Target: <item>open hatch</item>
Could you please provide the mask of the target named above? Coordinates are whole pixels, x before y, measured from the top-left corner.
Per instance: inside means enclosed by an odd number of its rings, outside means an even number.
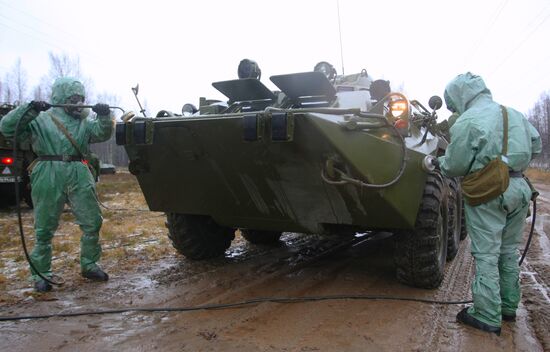
[[[335,99],[336,91],[334,87],[323,73],[319,72],[304,72],[299,73],[271,76],[270,79],[284,94],[298,106],[328,106]]]

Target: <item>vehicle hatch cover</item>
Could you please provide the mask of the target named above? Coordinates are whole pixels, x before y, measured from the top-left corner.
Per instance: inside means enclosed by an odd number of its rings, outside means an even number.
[[[248,78],[244,79],[240,79],[216,82],[212,83],[215,88],[227,97],[228,97],[231,102],[238,102],[262,100],[275,100],[275,95],[260,81],[253,78]]]
[[[301,73],[290,74],[271,76],[270,79],[281,91],[292,100],[296,101],[302,97],[323,97],[329,100],[336,95],[336,90],[324,74],[320,72],[305,72]]]

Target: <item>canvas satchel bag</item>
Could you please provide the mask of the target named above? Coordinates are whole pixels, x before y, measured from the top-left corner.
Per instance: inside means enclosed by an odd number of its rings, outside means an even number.
[[[509,184],[509,169],[508,164],[503,161],[502,156],[507,156],[508,132],[508,116],[507,109],[501,105],[501,109],[503,117],[503,140],[502,153],[496,159],[492,160],[482,169],[467,175],[463,179],[461,185],[463,195],[467,203],[471,206],[476,206],[490,201],[496,198],[505,192]]]

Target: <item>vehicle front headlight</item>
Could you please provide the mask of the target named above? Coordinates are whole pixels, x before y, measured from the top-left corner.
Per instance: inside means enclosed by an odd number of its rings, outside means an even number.
[[[389,106],[392,117],[396,119],[402,118],[407,116],[409,108],[408,103],[406,100],[395,100],[390,102]]]

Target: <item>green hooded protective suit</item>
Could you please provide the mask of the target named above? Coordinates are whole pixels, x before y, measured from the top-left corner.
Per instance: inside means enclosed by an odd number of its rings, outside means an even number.
[[[472,242],[472,252],[476,265],[476,273],[472,288],[474,305],[467,312],[481,322],[500,328],[502,314],[514,317],[520,300],[519,271],[519,248],[531,197],[530,187],[522,177],[511,177],[509,186],[505,193],[486,203],[476,206],[465,205],[466,226]],[[501,153],[503,140],[503,118],[500,105],[492,100],[491,94],[481,77],[466,73],[458,76],[447,85],[444,96],[449,109],[458,113],[460,117],[450,129],[451,141],[444,156],[439,158],[440,166],[443,173],[448,177],[464,176],[482,168]],[[539,134],[520,112],[507,107],[509,119],[508,154],[508,166],[513,171],[524,171],[534,155],[541,152],[541,142]]]
[[[65,203],[69,203],[76,220],[82,231],[80,264],[82,274],[96,269],[101,253],[98,234],[102,224],[102,217],[96,194],[94,179],[87,165],[80,161],[38,161],[31,172],[32,198],[34,204],[35,230],[36,243],[30,256],[36,269],[44,276],[51,277],[52,238],[58,226],[59,218]],[[66,112],[65,108],[52,108],[46,112],[36,113],[29,102],[12,111],[0,121],[0,131],[8,138],[13,138],[19,119],[18,140],[30,139],[34,151],[37,155],[74,156],[80,155],[69,140],[53,122],[52,116],[56,117],[65,127],[76,142],[83,153],[89,153],[89,144],[108,140],[112,134],[113,122],[109,115],[88,118],[82,114],[81,118],[76,118]],[[84,86],[76,79],[64,77],[56,80],[52,88],[51,104],[65,104],[70,97],[77,95],[84,98],[85,94]],[[33,280],[40,280],[37,274],[33,271]]]

